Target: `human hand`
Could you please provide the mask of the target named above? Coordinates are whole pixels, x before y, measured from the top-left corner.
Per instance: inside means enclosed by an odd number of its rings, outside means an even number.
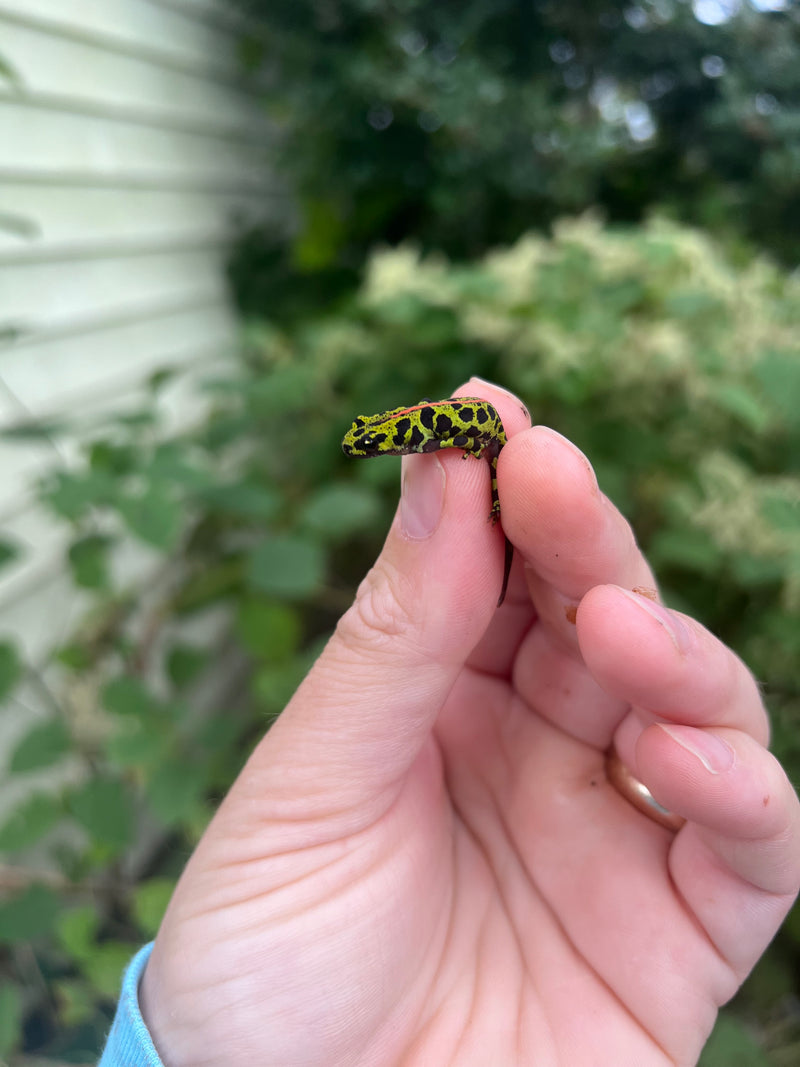
[[[697,623],[652,601],[653,577],[624,519],[599,491],[587,459],[554,431],[529,427],[527,412],[505,392],[473,380],[461,393],[482,396],[496,405],[510,439],[498,462],[503,528],[518,550],[506,603],[495,612],[501,569],[503,534],[485,521],[489,494],[486,463],[462,462],[459,452],[404,457],[404,497],[382,553],[326,649],[276,724],[258,746],[190,859],[164,920],[140,988],[143,1014],[167,1067],[230,1065],[297,1067],[497,1067],[693,1064],[713,1024],[717,1008],[734,993],[786,915],[800,884],[798,799],[766,745],[769,727],[756,684],[741,661]],[[664,806],[689,820],[677,834],[658,825],[631,806],[604,778],[604,754],[613,740],[624,761]]]

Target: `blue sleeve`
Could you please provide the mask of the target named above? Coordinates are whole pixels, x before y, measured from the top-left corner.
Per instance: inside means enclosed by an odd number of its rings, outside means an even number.
[[[140,1012],[138,998],[139,982],[152,949],[151,943],[140,950],[130,964],[124,976],[121,995],[107,1043],[98,1067],[163,1067]]]

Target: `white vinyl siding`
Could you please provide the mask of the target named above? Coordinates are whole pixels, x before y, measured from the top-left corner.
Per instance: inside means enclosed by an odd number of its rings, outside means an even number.
[[[76,417],[111,409],[135,398],[148,374],[167,365],[205,370],[236,346],[237,326],[226,295],[223,265],[235,224],[284,214],[285,197],[268,183],[269,135],[258,105],[239,77],[230,7],[199,0],[0,0],[0,58],[14,73],[14,79],[0,75],[0,426],[6,428],[33,418]],[[24,561],[0,573],[0,638],[13,635],[35,663],[62,638],[78,606],[63,567],[64,533],[37,506],[30,479],[75,452],[69,437],[42,443],[0,441],[0,528],[24,546]],[[187,388],[178,384],[166,400],[177,422],[189,414]],[[37,701],[25,689],[16,696],[18,706]]]

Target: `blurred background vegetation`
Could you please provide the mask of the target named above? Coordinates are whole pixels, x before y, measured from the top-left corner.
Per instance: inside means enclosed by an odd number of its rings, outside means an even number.
[[[589,454],[604,489],[629,517],[672,605],[695,615],[746,658],[762,685],[774,720],[774,748],[796,783],[800,777],[800,232],[800,14],[787,0],[620,3],[613,1],[423,3],[415,0],[230,0],[246,16],[241,59],[281,132],[276,165],[295,194],[296,214],[281,231],[242,233],[229,274],[243,320],[241,355],[203,387],[204,415],[183,432],[166,431],[161,399],[171,368],[153,376],[148,402],[123,418],[84,428],[83,461],[41,479],[40,500],[71,533],[67,562],[85,614],[44,675],[24,662],[12,641],[0,644],[0,696],[24,682],[45,688],[53,711],[16,744],[6,771],[24,782],[51,768],[67,768],[62,789],[26,789],[0,833],[7,893],[0,904],[0,1056],[18,1063],[92,1063],[103,1044],[125,960],[155,931],[175,877],[249,750],[294,690],[377,552],[397,495],[397,464],[348,464],[339,441],[353,415],[448,392],[473,373],[518,391],[539,421],[557,427]],[[703,1059],[707,1067],[800,1063],[800,912],[796,911],[716,1030]],[[146,552],[158,576],[144,587],[124,564],[133,547]],[[223,668],[238,677],[238,699],[215,705],[213,680]],[[13,567],[20,546],[0,542],[0,562]]]

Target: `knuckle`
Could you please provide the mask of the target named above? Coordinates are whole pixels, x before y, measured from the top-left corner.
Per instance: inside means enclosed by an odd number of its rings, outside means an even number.
[[[379,561],[362,581],[353,604],[340,621],[337,627],[338,637],[352,649],[360,649],[372,655],[377,651],[385,652],[412,636],[418,628],[417,612],[414,608],[415,599],[410,584],[401,572],[384,561]]]

